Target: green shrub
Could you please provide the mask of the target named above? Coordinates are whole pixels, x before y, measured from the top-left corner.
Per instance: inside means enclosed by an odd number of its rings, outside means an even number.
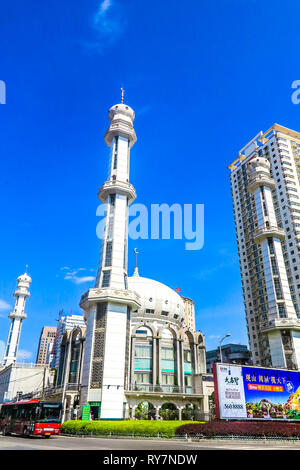
[[[87,421],[73,420],[71,421],[67,421],[62,424],[62,432],[70,434],[82,434],[109,435],[125,435],[146,436],[157,436],[158,432],[162,437],[173,437],[176,433],[177,428],[182,425],[196,422],[192,421],[161,421],[141,420],[133,421],[129,420],[121,421],[115,421],[111,420],[107,421]]]
[[[246,420],[244,421],[214,421],[208,422],[204,425],[200,423],[196,423],[180,426],[176,432],[179,435],[188,435],[193,436],[202,435],[209,438],[217,436],[229,436],[233,435],[237,436],[260,437],[300,437],[300,423],[295,423],[279,421],[264,421]]]

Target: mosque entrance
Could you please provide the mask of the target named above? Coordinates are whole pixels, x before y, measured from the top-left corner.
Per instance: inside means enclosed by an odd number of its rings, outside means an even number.
[[[174,403],[164,403],[161,407],[159,413],[163,420],[178,420],[179,418],[179,411]]]
[[[155,419],[155,409],[152,403],[151,402],[143,401],[136,407],[135,414],[136,419],[147,420]]]
[[[197,409],[196,405],[191,404],[187,404],[182,410],[182,420],[196,420],[197,418]]]
[[[98,420],[100,419],[101,407],[101,402],[91,402],[89,403],[90,407],[90,419],[93,420]]]

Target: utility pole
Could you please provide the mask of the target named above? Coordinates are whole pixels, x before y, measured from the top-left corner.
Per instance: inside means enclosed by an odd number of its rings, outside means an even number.
[[[42,393],[42,400],[44,400],[45,384],[46,367],[47,366],[44,366],[43,377]]]

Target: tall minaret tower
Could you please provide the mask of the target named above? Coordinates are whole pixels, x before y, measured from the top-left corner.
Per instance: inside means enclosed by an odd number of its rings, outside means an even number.
[[[131,309],[136,310],[140,305],[137,294],[128,290],[127,283],[128,210],[129,205],[133,202],[136,197],[135,189],[129,182],[130,149],[136,141],[136,136],[133,126],[135,115],[133,110],[123,103],[123,89],[121,103],[110,108],[108,115],[110,125],[105,135],[104,139],[109,148],[108,179],[100,188],[98,196],[105,206],[105,219],[104,230],[101,236],[100,256],[95,288],[91,289],[82,296],[80,306],[84,309],[84,313],[87,324],[81,395],[81,405],[87,405],[91,402],[98,404],[99,413],[98,417],[102,419],[121,419],[125,417],[125,399],[124,390],[127,384],[128,376],[129,352],[129,333]]]
[[[2,363],[3,366],[7,366],[12,363],[16,362],[17,355],[19,344],[22,325],[22,321],[28,316],[25,313],[25,304],[26,300],[30,295],[28,290],[31,282],[32,281],[29,275],[25,272],[24,274],[18,277],[17,282],[17,288],[14,293],[16,300],[14,309],[9,315],[11,322],[7,341],[5,350],[5,354]]]

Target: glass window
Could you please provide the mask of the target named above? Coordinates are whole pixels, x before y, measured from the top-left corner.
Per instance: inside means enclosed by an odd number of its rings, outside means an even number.
[[[184,350],[184,362],[191,362],[192,358],[191,357],[191,351],[189,350]]]
[[[173,374],[162,374],[162,385],[175,385],[175,375]]]
[[[151,358],[152,356],[152,345],[136,345],[135,350],[135,357],[142,358]]]
[[[135,383],[140,384],[147,384],[151,383],[152,379],[151,377],[152,377],[150,372],[135,372],[134,375],[135,379]]]
[[[107,271],[103,271],[103,274],[102,287],[108,287],[110,283],[110,270],[105,270]]]
[[[108,241],[106,244],[106,249],[105,266],[107,267],[112,265],[112,241]]]
[[[175,353],[174,348],[162,347],[161,350],[161,357],[162,359],[173,360],[175,359]]]
[[[192,385],[192,376],[190,375],[185,375],[184,378],[185,386],[187,386],[191,387]]]

